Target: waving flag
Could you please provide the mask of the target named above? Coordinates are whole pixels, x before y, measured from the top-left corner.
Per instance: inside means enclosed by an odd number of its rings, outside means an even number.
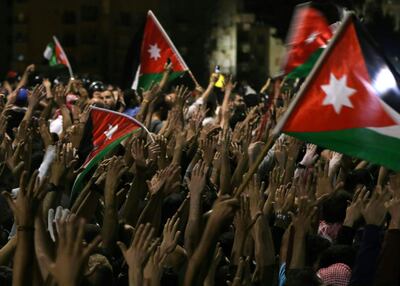
[[[319,57],[333,35],[339,19],[339,12],[337,6],[327,3],[315,3],[312,2],[304,4],[298,5],[295,10],[292,22],[290,26],[289,33],[286,45],[287,47],[287,53],[283,63],[283,71],[290,78],[306,77]]]
[[[87,173],[111,151],[119,145],[122,141],[130,136],[137,131],[142,128],[147,131],[147,129],[139,122],[133,118],[121,113],[96,107],[91,107],[90,114],[85,126],[83,138],[78,149],[79,158],[84,159],[83,166],[83,170],[77,177],[73,187],[71,195],[73,199],[82,188],[83,180]]]
[[[138,88],[148,89],[152,82],[160,82],[164,70],[164,66],[168,59],[172,62],[173,71],[170,76],[170,80],[177,78],[185,72],[189,70],[186,64],[171,40],[152,11],[148,11],[142,42],[140,54],[140,64],[133,86],[136,90]]]
[[[50,66],[59,65],[57,64],[65,65],[68,69],[71,79],[73,76],[72,68],[71,66],[67,56],[62,47],[56,36],[53,36],[53,42],[52,42],[47,45],[45,50],[43,54],[44,58],[48,60]]]
[[[288,109],[287,113],[277,125],[275,135],[281,131],[305,141],[314,143],[329,149],[385,166],[396,171],[400,171],[400,101],[399,76],[357,20],[353,14],[348,14],[338,32],[332,40]]]

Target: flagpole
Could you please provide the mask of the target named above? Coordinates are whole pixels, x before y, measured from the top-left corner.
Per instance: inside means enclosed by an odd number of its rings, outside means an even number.
[[[200,85],[194,76],[192,72],[189,68],[177,49],[172,41],[154,14],[150,9],[148,12],[148,14],[151,18],[152,17],[157,26],[163,34],[169,44],[170,45],[177,56],[180,62],[188,72],[190,76],[194,82],[197,86],[201,86]]]
[[[299,101],[310,84],[311,80],[314,76],[319,70],[322,65],[324,60],[333,48],[338,39],[343,33],[345,28],[348,24],[353,16],[354,16],[354,12],[346,12],[343,22],[337,32],[329,43],[327,47],[321,55],[303,84],[298,94],[294,97],[287,110],[277,124],[272,133],[272,136],[268,140],[266,145],[248,171],[245,176],[241,184],[234,194],[235,197],[239,197],[240,195],[245,189],[250,180],[257,171],[259,166],[274,144],[275,140],[279,137],[284,125],[293,111]]]

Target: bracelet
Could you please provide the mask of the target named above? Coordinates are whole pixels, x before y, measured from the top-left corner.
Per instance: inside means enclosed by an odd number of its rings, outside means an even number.
[[[32,232],[36,229],[32,226],[26,226],[21,225],[17,226],[17,231],[26,231],[30,232],[31,230]]]
[[[305,169],[308,168],[304,165],[300,163],[298,163],[297,166],[297,168],[301,169]]]

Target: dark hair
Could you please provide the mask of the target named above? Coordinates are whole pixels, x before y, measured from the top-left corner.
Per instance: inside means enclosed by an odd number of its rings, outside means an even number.
[[[346,213],[346,209],[348,205],[348,201],[352,199],[352,195],[346,191],[342,190],[336,192],[333,196],[327,199],[322,205],[322,219],[328,223],[343,223]]]
[[[370,171],[366,169],[358,169],[360,170],[355,170],[349,173],[345,181],[344,189],[350,191],[350,192],[354,192],[357,185],[363,185],[367,187],[367,189],[372,190],[374,189],[375,185],[374,179]]]
[[[310,266],[314,265],[314,264],[319,258],[323,251],[330,247],[331,243],[326,239],[320,236],[316,235],[308,235],[306,239],[307,259],[307,265]]]
[[[353,267],[355,259],[356,254],[356,250],[351,246],[347,245],[332,245],[324,251],[321,255],[319,264],[319,268],[325,268],[333,264],[340,263],[342,263],[347,265],[351,268]]]
[[[126,107],[130,108],[139,106],[139,102],[138,97],[135,90],[131,89],[125,89],[123,92],[124,99],[126,106]]]
[[[286,272],[286,286],[317,286],[322,285],[322,284],[321,280],[317,277],[316,273],[310,268],[305,268],[303,269],[291,269]]]
[[[244,101],[247,107],[252,107],[258,105],[261,101],[261,97],[257,94],[256,94],[250,93],[252,94],[248,94],[243,97],[244,99]]]

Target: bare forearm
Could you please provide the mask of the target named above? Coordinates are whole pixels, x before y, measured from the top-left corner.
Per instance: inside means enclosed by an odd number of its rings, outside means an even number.
[[[305,267],[306,255],[306,249],[305,240],[306,234],[298,230],[295,230],[294,240],[293,245],[293,252],[289,269],[299,269]]]
[[[139,217],[140,213],[139,209],[140,203],[144,198],[147,191],[147,187],[144,179],[136,177],[133,182],[123,208],[122,216],[125,220],[127,224],[135,226]]]
[[[0,250],[0,266],[4,266],[8,264],[11,259],[12,255],[13,255],[16,248],[17,237],[15,235],[13,238],[8,241],[6,245],[3,246]]]
[[[63,131],[65,132],[72,124],[72,122],[69,110],[68,109],[66,106],[61,106],[60,109],[62,115],[63,123]]]
[[[169,78],[170,72],[171,71],[164,71],[163,76],[160,82],[159,88],[160,92],[161,90],[165,90],[163,89],[165,88]]]
[[[200,195],[191,195],[190,200],[189,217],[187,225],[185,231],[185,248],[187,252],[189,257],[191,257],[198,244],[200,236],[200,217],[201,213],[200,200]]]
[[[110,204],[106,205],[105,210],[103,221],[102,234],[102,240],[103,242],[102,247],[107,254],[113,254],[116,245],[118,229],[118,216],[115,204]]]
[[[257,266],[259,270],[259,279],[262,285],[267,285],[271,283],[273,278],[270,271],[266,271],[275,263],[275,252],[274,247],[271,230],[266,217],[262,217],[258,219],[253,228],[253,233],[255,245],[255,258]]]
[[[163,196],[159,194],[155,194],[157,195],[152,196],[144,209],[141,214],[136,225],[137,227],[141,224],[149,223],[154,227],[155,231],[156,232],[157,232],[160,226],[161,220],[161,212],[163,200]]]
[[[34,245],[33,236],[33,231],[29,230],[24,231],[18,231],[17,245],[14,257],[13,274],[13,286],[19,286],[30,285],[32,280],[32,271],[30,271],[30,267],[32,266],[33,262]],[[31,226],[23,226],[26,227],[33,227],[33,223]]]
[[[230,164],[227,152],[228,151],[224,150],[221,155],[221,162],[220,181],[220,190],[221,194],[229,194],[231,191],[231,177]]]
[[[213,217],[210,217],[203,235],[198,247],[192,257],[190,258],[188,268],[185,276],[184,283],[185,286],[196,285],[203,285],[203,281],[204,281],[208,271],[208,267],[211,263],[212,257],[215,250],[220,228],[220,222],[213,219]]]
[[[213,90],[214,86],[214,83],[209,83],[209,86],[208,84],[207,88],[201,96],[201,99],[202,97],[204,104],[208,99],[208,98]]]
[[[232,176],[231,185],[234,187],[238,187],[240,184],[243,176],[247,169],[248,165],[248,156],[244,155],[240,158],[240,159],[234,172]]]

